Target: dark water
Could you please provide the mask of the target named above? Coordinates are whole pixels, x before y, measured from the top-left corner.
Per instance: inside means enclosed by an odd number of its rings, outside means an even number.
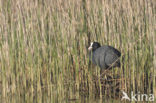
[[[2,96],[0,99],[1,99],[1,103],[119,103],[124,102],[119,98],[115,99],[105,98],[95,97],[94,95],[88,96],[82,95],[84,96],[79,95],[79,94],[74,96],[68,97],[64,96],[66,95],[62,96],[61,95],[63,94],[55,93],[50,93],[52,94],[44,93],[38,93],[36,94],[26,94],[20,95],[14,94],[16,95],[11,94],[13,95],[8,95],[8,96],[4,98]]]

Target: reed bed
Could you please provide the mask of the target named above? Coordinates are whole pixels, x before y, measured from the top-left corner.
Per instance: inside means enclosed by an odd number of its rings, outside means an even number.
[[[122,65],[123,65],[124,69],[116,68],[110,71],[112,77],[115,74],[120,76],[121,84],[120,86],[122,90],[129,93],[132,91],[144,93],[154,93],[156,97],[156,16],[156,4],[155,0],[81,0],[0,0],[0,75],[0,95],[4,98],[10,96],[14,97],[15,96],[28,102],[33,102],[35,97],[37,102],[44,98],[44,94],[46,94],[46,98],[56,98],[49,101],[61,102],[66,98],[71,99],[77,99],[81,95],[89,96],[98,92],[94,81],[95,77],[100,78],[99,67],[90,67],[88,64],[88,52],[87,48],[91,41],[97,41],[104,45],[111,45],[120,50],[124,58]],[[100,89],[100,96],[112,95],[113,92],[105,93]],[[102,85],[99,81],[97,85]]]

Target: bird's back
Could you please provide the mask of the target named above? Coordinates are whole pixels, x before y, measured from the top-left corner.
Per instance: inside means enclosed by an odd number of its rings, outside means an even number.
[[[121,53],[116,49],[110,46],[101,46],[101,47],[95,50],[92,54],[92,62],[97,65],[102,69],[106,69],[110,67],[112,64],[112,67],[118,66],[119,68],[120,64],[120,60],[117,59],[121,56]]]

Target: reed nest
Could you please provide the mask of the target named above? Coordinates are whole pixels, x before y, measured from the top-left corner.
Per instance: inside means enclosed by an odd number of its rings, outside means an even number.
[[[92,85],[92,89],[93,89],[92,93],[97,97],[102,96],[102,97],[113,98],[120,98],[122,96],[122,92],[121,92],[122,90],[126,91],[127,90],[126,87],[126,80],[124,76],[118,72],[119,73],[114,73],[114,71],[112,70],[102,70],[100,73],[100,75],[95,74],[97,73],[92,74],[92,83],[84,82],[83,83],[83,79],[81,83],[80,82],[80,86],[79,90],[81,95],[85,95],[86,96],[90,94],[90,89],[89,91],[90,86]],[[92,84],[90,85],[88,84]]]

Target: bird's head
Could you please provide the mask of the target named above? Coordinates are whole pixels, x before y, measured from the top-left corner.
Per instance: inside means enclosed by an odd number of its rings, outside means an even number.
[[[94,51],[98,48],[101,47],[100,43],[96,42],[91,42],[91,43],[88,49],[90,51]]]

